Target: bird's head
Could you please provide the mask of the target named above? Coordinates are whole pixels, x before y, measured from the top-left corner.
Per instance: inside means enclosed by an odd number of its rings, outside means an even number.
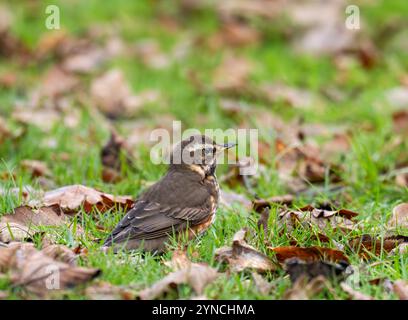
[[[219,144],[215,143],[212,139],[204,135],[193,135],[188,138],[183,140],[176,145],[173,150],[171,155],[170,164],[171,168],[187,168],[206,176],[214,174],[216,167],[216,157],[223,152],[223,151],[236,145],[235,143]]]

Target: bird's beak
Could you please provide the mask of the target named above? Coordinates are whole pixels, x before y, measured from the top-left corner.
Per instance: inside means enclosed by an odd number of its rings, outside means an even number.
[[[236,143],[228,143],[221,145],[217,144],[217,153],[220,153],[225,150],[233,147],[237,145]]]
[[[228,149],[233,147],[237,145],[237,143],[227,143],[223,145],[223,149]]]

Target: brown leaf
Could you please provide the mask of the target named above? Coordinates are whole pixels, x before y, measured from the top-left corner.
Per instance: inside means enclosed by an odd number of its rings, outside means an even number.
[[[192,262],[188,259],[186,251],[182,250],[175,250],[173,253],[172,259],[173,260],[164,262],[165,265],[174,270],[179,270],[187,268],[191,265]]]
[[[49,257],[42,252],[37,250],[32,244],[24,243],[14,243],[5,248],[0,248],[0,270],[11,270],[11,280],[14,285],[23,287],[29,292],[37,295],[43,297],[57,290],[63,290],[88,281],[96,277],[101,271],[97,269],[91,269],[73,266],[55,260]]]
[[[45,162],[37,160],[27,160],[29,159],[21,161],[21,164],[22,168],[23,168],[31,173],[32,177],[43,177],[47,176],[49,177],[52,175],[50,170]]]
[[[133,158],[132,153],[125,140],[114,131],[112,131],[110,139],[105,146],[101,149],[101,161],[103,166],[102,173],[102,180],[107,183],[116,183],[122,179],[121,174],[122,167],[121,156],[123,155],[128,165],[131,166],[133,165]]]
[[[255,285],[257,289],[261,295],[268,295],[271,291],[273,287],[273,284],[269,283],[267,280],[257,273],[252,273],[252,275]]]
[[[340,283],[340,287],[354,300],[376,300],[372,297],[355,290],[346,283],[345,282],[341,282],[343,283]]]
[[[349,245],[351,249],[362,257],[368,259],[374,254],[378,256],[381,255],[382,252],[389,253],[394,249],[404,243],[408,243],[408,237],[400,235],[392,236],[387,236],[383,238],[376,238],[370,235],[365,234],[361,236],[354,238],[349,241]]]
[[[57,261],[65,263],[69,265],[74,266],[76,265],[77,257],[78,257],[74,252],[74,251],[62,245],[52,244],[54,245],[49,245],[44,248],[43,248],[41,252],[47,256]]]
[[[358,213],[345,209],[335,210],[329,210],[317,209],[310,205],[308,205],[296,211],[285,209],[281,211],[278,217],[280,225],[290,231],[294,229],[297,226],[301,225],[307,228],[317,227],[322,232],[329,229],[331,230],[336,229],[345,232],[349,232],[355,228],[355,224],[352,218],[357,217]]]
[[[263,229],[264,235],[265,236],[267,236],[269,234],[268,229],[268,223],[270,215],[270,211],[268,207],[265,207],[261,213],[260,217],[257,223],[257,225],[259,229]]]
[[[312,279],[319,276],[322,276],[327,279],[331,280],[335,280],[344,279],[346,276],[345,272],[347,267],[348,267],[348,263],[335,264],[323,261],[315,261],[309,262],[300,260],[296,258],[292,258],[285,261],[285,270],[290,276],[292,282],[296,282],[300,277],[304,277],[308,279]]]
[[[260,91],[261,93],[269,103],[274,104],[278,102],[282,102],[292,107],[299,108],[308,108],[312,106],[313,99],[312,95],[308,90],[291,87],[281,83],[274,83],[272,84],[265,84],[261,86]]]
[[[44,109],[22,108],[16,108],[12,114],[12,118],[18,122],[25,124],[33,125],[37,127],[46,132],[50,131],[61,119],[60,113],[53,109]]]
[[[408,203],[402,203],[393,208],[392,215],[392,216],[388,223],[388,227],[393,228],[408,228]]]
[[[102,49],[94,46],[90,46],[90,47],[86,49],[68,56],[63,60],[62,65],[63,69],[69,72],[73,72],[85,74],[91,73],[95,71],[106,61],[108,56],[106,52]]]
[[[177,270],[169,274],[161,280],[157,282],[152,286],[143,290],[139,293],[139,297],[143,300],[147,300],[156,299],[176,286],[183,284],[189,284],[193,289],[197,295],[201,295],[205,287],[216,279],[219,275],[217,270],[207,265],[208,264],[193,263],[189,261],[184,252],[177,251],[173,258],[171,265]]]
[[[220,31],[214,35],[208,38],[208,43],[209,47],[213,50],[217,50],[225,46],[240,47],[254,45],[258,43],[262,35],[253,27],[246,23],[240,21],[234,20],[226,20],[222,25]]]
[[[401,173],[397,175],[396,176],[395,181],[398,186],[404,188],[408,187],[408,173]]]
[[[314,278],[310,281],[305,277],[301,277],[293,284],[292,288],[286,291],[282,299],[291,300],[310,300],[316,295],[323,291],[324,288],[327,287],[327,280],[323,276],[319,276]]]
[[[290,194],[286,194],[286,195],[275,196],[267,199],[255,199],[252,204],[253,204],[253,210],[259,213],[261,213],[264,209],[265,208],[270,208],[272,204],[285,205],[291,205],[294,199],[294,196]]]
[[[132,300],[137,296],[131,290],[113,285],[107,282],[102,281],[87,287],[85,291],[85,295],[92,300]]]
[[[399,134],[401,134],[408,135],[408,111],[406,110],[402,110],[400,111],[394,112],[392,116],[394,131]],[[407,91],[407,95],[408,93],[408,89],[406,89]]]
[[[4,242],[18,241],[22,241],[25,239],[30,238],[39,230],[35,227],[42,226],[60,226],[67,222],[65,216],[58,211],[56,211],[52,208],[45,207],[38,209],[32,209],[27,206],[21,206],[14,209],[14,213],[2,216],[0,220],[0,240]]]
[[[162,69],[166,68],[171,64],[172,60],[170,56],[165,54],[161,51],[159,43],[154,39],[148,39],[141,41],[136,45],[135,50],[136,55],[141,59],[142,63],[154,69]]]
[[[47,72],[41,81],[39,91],[39,96],[44,97],[56,98],[64,94],[69,93],[79,84],[79,79],[58,67],[53,67]]]
[[[213,78],[213,85],[216,90],[223,92],[237,92],[245,88],[249,79],[249,76],[252,69],[253,68],[252,63],[245,59],[232,56],[226,56],[218,67],[215,71]]]
[[[246,209],[246,210],[250,210],[251,208],[251,201],[244,195],[233,192],[229,192],[222,190],[220,190],[220,205],[222,205],[228,208],[233,208],[235,204],[239,205]]]
[[[348,259],[342,251],[333,249],[315,246],[309,247],[284,246],[280,247],[267,247],[275,253],[277,258],[280,263],[284,263],[286,259],[296,258],[303,261],[308,262],[319,261],[323,260],[325,261],[340,262],[344,262],[348,263],[350,261]]]
[[[55,206],[60,209],[66,214],[70,214],[78,212],[82,206],[87,213],[90,213],[94,207],[103,212],[115,207],[124,208],[130,208],[133,203],[132,197],[128,196],[116,196],[98,191],[94,189],[81,185],[70,185],[54,190],[46,192],[41,200],[41,205],[48,207]]]
[[[111,117],[115,118],[120,116],[124,117],[133,115],[141,109],[145,105],[157,101],[159,97],[157,91],[145,91],[136,96],[132,92],[130,85],[126,82],[124,74],[118,69],[112,69],[93,81],[91,85],[91,95],[93,100],[102,112]]]
[[[258,272],[262,273],[270,271],[274,271],[277,269],[277,265],[265,255],[256,250],[255,248],[246,243],[245,238],[246,234],[246,230],[242,229],[235,234],[233,240],[232,247],[223,247],[216,250],[215,254],[217,261],[225,262],[229,264],[231,270],[235,272],[240,272],[246,269],[252,269]]]
[[[394,282],[393,287],[394,293],[398,296],[400,300],[408,300],[408,281],[406,280],[398,280]]]

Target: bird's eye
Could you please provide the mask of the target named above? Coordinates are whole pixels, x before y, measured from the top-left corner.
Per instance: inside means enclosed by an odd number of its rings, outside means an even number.
[[[214,150],[213,152],[214,148],[212,147],[206,147],[205,150],[205,154],[210,155],[208,154],[213,154]]]

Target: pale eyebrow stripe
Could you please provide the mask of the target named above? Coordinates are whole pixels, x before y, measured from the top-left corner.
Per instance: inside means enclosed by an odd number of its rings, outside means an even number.
[[[212,144],[197,144],[199,145],[194,145],[186,149],[189,151],[198,150],[200,150],[206,148],[212,148],[215,146]]]

